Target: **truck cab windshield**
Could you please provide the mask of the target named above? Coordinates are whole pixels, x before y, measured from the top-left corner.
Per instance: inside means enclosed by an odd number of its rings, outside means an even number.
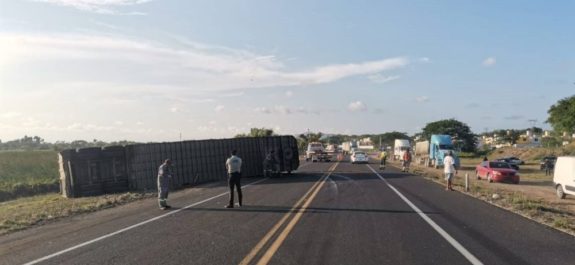
[[[451,145],[444,145],[440,144],[439,147],[440,150],[453,150],[453,146]]]

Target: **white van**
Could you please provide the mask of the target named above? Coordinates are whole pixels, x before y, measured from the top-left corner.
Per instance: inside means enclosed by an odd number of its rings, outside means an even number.
[[[553,181],[555,186],[557,196],[562,199],[565,198],[565,194],[575,195],[575,156],[563,156],[558,158],[555,164]]]

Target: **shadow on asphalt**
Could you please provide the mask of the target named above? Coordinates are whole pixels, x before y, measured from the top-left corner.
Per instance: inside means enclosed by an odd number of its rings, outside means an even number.
[[[284,176],[271,178],[267,181],[255,184],[253,186],[265,185],[269,185],[291,183],[312,182],[316,182],[323,174],[295,173],[288,176]],[[357,181],[374,180],[379,179],[374,173],[370,172],[366,172],[362,173],[355,171],[334,171],[330,176],[331,179],[335,181]],[[397,172],[387,171],[378,171],[378,173],[387,179],[393,179],[402,178],[415,177],[415,175],[408,173]]]
[[[189,211],[221,212],[247,212],[270,213],[287,213],[291,211],[291,207],[274,206],[258,205],[245,205],[240,208],[224,208],[222,205],[222,208],[200,208],[196,207],[184,209],[184,210]],[[300,208],[296,208],[294,212],[316,213],[323,214],[337,212],[356,212],[371,213],[394,214],[418,214],[414,211],[408,210],[409,211],[402,210],[380,209],[365,209],[357,208],[359,209],[349,208],[336,208],[314,207],[309,207],[304,210]],[[426,214],[437,214],[437,212],[423,212]],[[177,208],[171,208],[174,209],[179,209]]]

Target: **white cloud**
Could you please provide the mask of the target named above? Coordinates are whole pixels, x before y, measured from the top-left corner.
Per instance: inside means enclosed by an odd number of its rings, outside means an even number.
[[[285,92],[286,97],[290,98],[291,97],[293,96],[293,91],[289,90]]]
[[[258,107],[253,110],[256,112],[267,114],[271,114],[272,112],[272,110],[266,107]]]
[[[489,57],[487,58],[482,62],[483,66],[490,67],[488,66],[492,66],[496,64],[496,58],[494,57]]]
[[[221,97],[239,97],[244,95],[246,93],[242,91],[238,92],[230,93],[226,93],[219,96]]]
[[[284,114],[284,115],[286,114],[290,114],[293,112],[290,109],[290,108],[283,106],[279,105],[281,106],[275,106],[274,108],[277,113]]]
[[[429,98],[426,96],[420,96],[416,98],[415,101],[419,103],[424,103],[429,101]]]
[[[214,110],[216,111],[214,112],[220,112],[224,110],[225,106],[223,105],[219,105],[217,106],[216,106]]]
[[[209,98],[203,99],[199,99],[195,98],[197,99],[191,99],[190,101],[193,103],[210,103],[215,101],[216,100]]]
[[[144,13],[139,12],[135,12],[123,13],[114,8],[136,5],[146,3],[154,0],[31,0],[37,2],[42,2],[62,6],[71,7],[75,8],[79,10],[97,13],[102,14],[116,14],[139,15],[144,15]]]
[[[420,56],[419,61],[423,63],[427,63],[431,62],[430,58],[426,57],[421,57]]]
[[[279,105],[277,105],[272,108],[264,107],[258,107],[253,110],[256,112],[266,114],[280,114],[284,115],[299,114],[320,114],[320,110],[314,110],[303,107],[291,108],[285,106]]]
[[[76,123],[75,123],[68,125],[65,130],[76,131],[111,131],[115,129],[115,127],[109,126],[104,126],[92,124]]]
[[[370,75],[369,74],[368,79],[375,83],[383,84],[400,78],[401,77],[396,75],[394,76],[385,76],[381,74],[373,74],[375,75]]]
[[[23,116],[23,114],[19,112],[8,112],[0,114],[0,118],[9,119],[17,118]]]
[[[282,61],[271,55],[260,55],[241,50],[223,49],[217,46],[204,45],[199,48],[195,47],[176,48],[163,44],[150,41],[106,36],[64,34],[46,35],[30,35],[6,33],[0,33],[0,55],[3,59],[0,63],[0,67],[20,66],[41,61],[70,68],[70,71],[61,71],[63,76],[65,72],[80,72],[74,77],[80,82],[100,82],[104,78],[110,82],[127,83],[133,86],[140,86],[144,83],[167,87],[179,87],[187,91],[207,91],[272,87],[310,85],[334,82],[349,77],[373,74],[406,66],[410,62],[405,58],[400,57],[355,63],[326,65],[304,70],[288,71]],[[124,70],[121,76],[116,70],[119,64]]]
[[[299,107],[294,110],[294,111],[301,114],[320,114],[320,111],[316,110],[312,110],[304,107]]]
[[[348,109],[353,112],[360,111],[364,111],[368,108],[367,107],[363,102],[359,101],[355,101],[350,103],[349,102]]]
[[[201,114],[207,109],[210,115],[217,116],[214,110],[222,97],[244,96],[248,105],[254,92],[265,93],[265,89],[274,88],[282,99],[294,94],[287,91],[300,91],[291,87],[334,82],[349,77],[370,75],[400,68],[410,64],[406,58],[394,58],[344,64],[320,64],[302,69],[291,65],[291,61],[271,55],[204,44],[195,46],[178,43],[160,43],[152,40],[132,39],[115,35],[41,34],[0,32],[0,78],[2,99],[0,126],[9,130],[0,129],[0,138],[15,137],[33,132],[47,139],[76,139],[91,138],[115,140],[119,137],[145,141],[178,139],[179,131],[189,130],[196,137],[211,137],[210,133],[200,134],[195,133],[198,125],[208,125],[205,119],[215,119]],[[276,115],[315,115],[337,109],[341,112],[346,110],[332,106],[326,106],[321,109],[285,105],[280,99],[275,102],[264,102],[254,111]],[[64,134],[55,129],[88,120],[94,128],[114,126],[117,130],[94,134],[78,130]],[[225,107],[224,112],[234,112],[234,116],[225,119],[234,119],[253,110],[245,107],[243,103],[233,107],[226,101],[221,102]],[[278,119],[277,123],[284,127],[288,125],[285,120]],[[26,120],[26,116],[36,116],[37,120]],[[22,109],[20,102],[27,102],[27,108]],[[84,124],[72,126],[90,128]],[[159,128],[169,128],[163,134]],[[192,123],[186,121],[191,118],[197,119]],[[116,121],[121,121],[125,124],[121,126]],[[60,108],[64,102],[67,108]],[[107,113],[117,113],[111,116]]]

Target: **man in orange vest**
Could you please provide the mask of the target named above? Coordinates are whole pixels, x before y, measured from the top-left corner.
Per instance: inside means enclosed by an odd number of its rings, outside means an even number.
[[[411,162],[412,156],[411,158],[411,154],[409,150],[410,149],[406,150],[405,150],[403,154],[402,171],[403,172],[408,172],[409,170],[409,166]]]

